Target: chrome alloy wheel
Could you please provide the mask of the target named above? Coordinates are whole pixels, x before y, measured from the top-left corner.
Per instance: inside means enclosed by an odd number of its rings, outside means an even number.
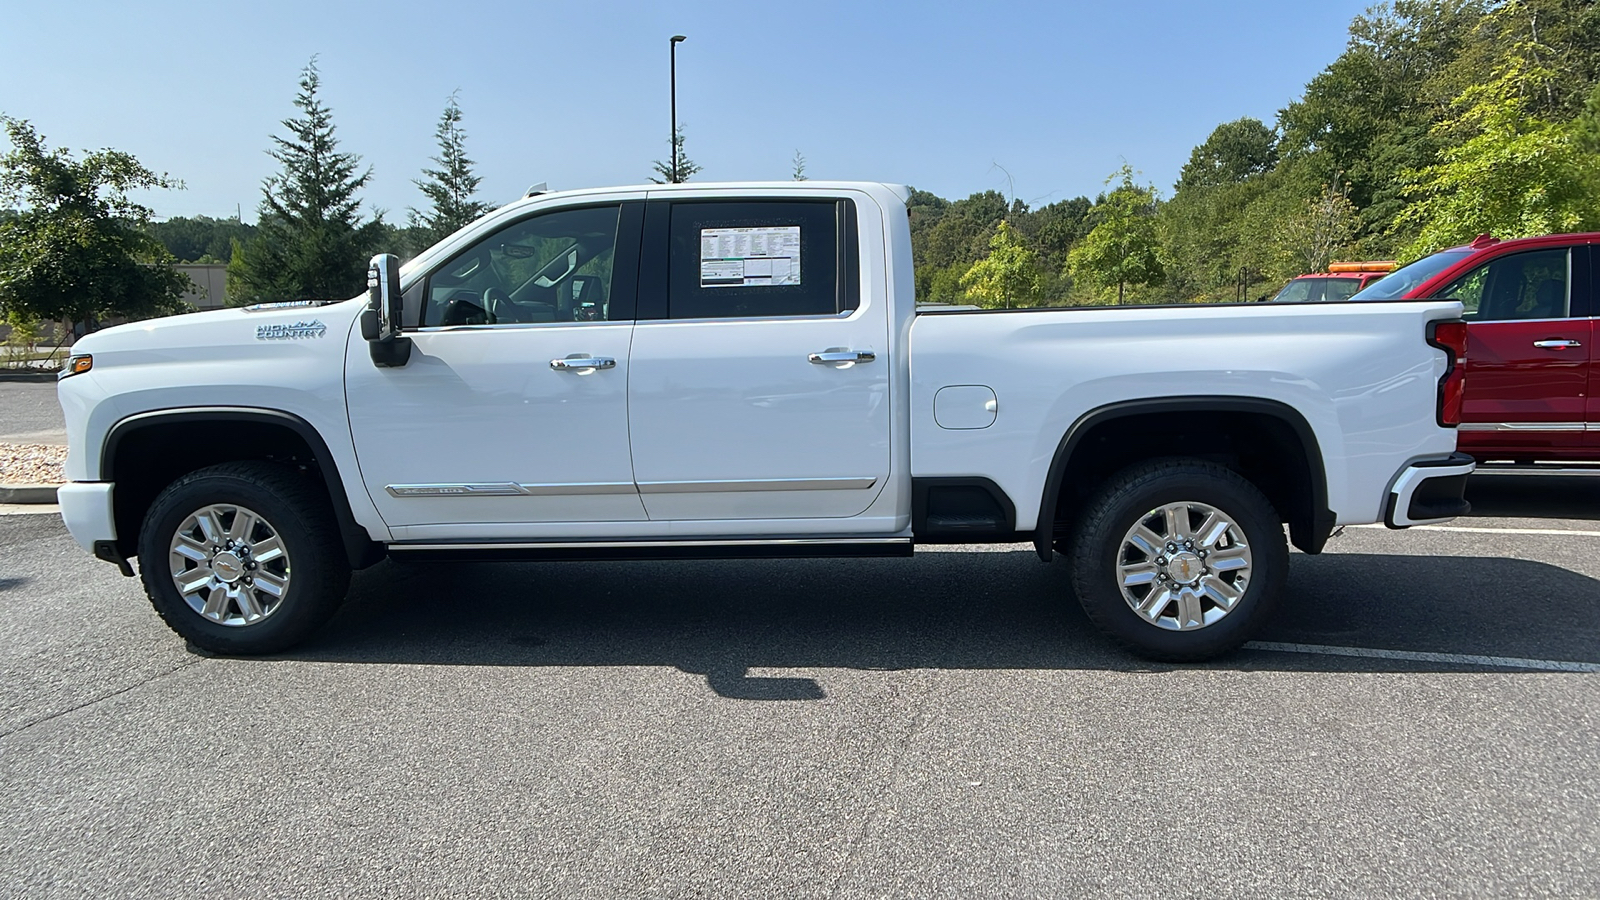
[[[169,544],[169,561],[172,580],[188,606],[209,621],[226,626],[247,626],[260,622],[280,608],[290,582],[290,560],[276,530],[262,516],[240,505],[212,504],[195,511],[182,522]]]
[[[1151,510],[1137,521],[1123,537],[1119,551],[1117,576],[1125,603],[1146,621],[1167,630],[1190,631],[1213,625],[1227,615],[1244,595],[1251,574],[1252,556],[1241,527],[1222,511],[1199,502],[1176,502]]]

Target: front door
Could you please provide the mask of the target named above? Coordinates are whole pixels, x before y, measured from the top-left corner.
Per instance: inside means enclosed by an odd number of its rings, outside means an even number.
[[[744,200],[651,200],[641,276],[640,319],[634,331],[629,399],[634,468],[642,498],[651,520],[688,520],[848,518],[864,512],[882,490],[890,472],[890,371],[887,298],[863,291],[856,209],[878,210],[865,195],[852,198]]]
[[[1583,441],[1589,362],[1589,324],[1573,315],[1574,285],[1572,248],[1558,247],[1504,255],[1478,267],[1440,291],[1439,297],[1462,300],[1467,324],[1466,379],[1459,447],[1480,459],[1535,459],[1557,457],[1578,449]],[[1576,263],[1585,263],[1580,251]]]
[[[405,331],[415,344],[406,367],[373,367],[363,342],[352,342],[347,368],[346,392],[352,431],[367,492],[398,537],[515,537],[517,524],[643,520],[645,513],[633,482],[627,423],[628,362],[642,203],[611,203],[535,213],[498,229],[424,275],[418,325]]]

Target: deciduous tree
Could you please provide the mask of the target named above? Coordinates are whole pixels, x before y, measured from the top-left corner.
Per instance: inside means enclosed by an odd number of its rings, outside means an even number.
[[[1096,226],[1068,253],[1068,270],[1073,277],[1103,291],[1115,288],[1118,305],[1125,302],[1127,287],[1160,284],[1165,274],[1159,255],[1159,239],[1155,215],[1157,198],[1153,187],[1135,185],[1131,166],[1125,165],[1105,182],[1117,185],[1099,201],[1091,214]]]
[[[1493,82],[1468,88],[1456,102],[1463,114],[1438,129],[1461,131],[1472,136],[1442,151],[1436,164],[1406,174],[1412,203],[1399,218],[1399,226],[1418,226],[1418,236],[1402,254],[1411,259],[1487,232],[1505,238],[1581,230],[1600,224],[1595,193],[1600,167],[1594,155],[1580,150],[1585,119],[1562,125],[1529,115],[1530,98],[1540,96],[1536,87],[1546,81],[1549,72],[1526,58],[1508,63]]]
[[[146,230],[152,211],[129,198],[129,191],[182,187],[180,182],[148,169],[129,153],[109,149],[85,153],[80,161],[64,148],[50,150],[27,121],[0,116],[13,148],[0,161],[0,206],[17,205],[16,213],[0,218],[0,312],[17,319],[71,320],[92,330],[102,318],[143,318],[187,309],[181,298],[190,281],[172,267],[173,256]]]
[[[1040,279],[1037,254],[1026,246],[1018,234],[1007,221],[1002,219],[989,243],[989,255],[971,266],[960,280],[968,295],[978,301],[979,305],[990,308],[1034,305],[1037,301]]]

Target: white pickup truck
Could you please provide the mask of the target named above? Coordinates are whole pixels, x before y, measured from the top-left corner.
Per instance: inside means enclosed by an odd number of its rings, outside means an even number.
[[[1288,562],[1283,526],[1298,549],[1316,554],[1337,525],[1382,522],[1398,528],[1460,515],[1470,458],[1455,454],[1464,331],[1458,302],[990,310],[916,308],[906,188],[872,183],[800,183],[633,187],[536,194],[489,214],[402,267],[391,255],[373,259],[368,297],[215,311],[124,325],[82,338],[58,385],[71,440],[61,514],[82,547],[131,575],[134,556],[156,612],[193,644],[224,653],[277,652],[306,637],[338,608],[354,570],[383,560],[906,555],[920,544],[1031,541],[1042,560],[1066,556],[1076,597],[1098,625],[1137,653],[1168,660],[1201,660],[1237,647],[1262,625],[1282,594]]]

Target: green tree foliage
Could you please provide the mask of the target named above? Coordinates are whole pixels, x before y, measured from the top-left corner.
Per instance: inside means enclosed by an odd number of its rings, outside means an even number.
[[[114,317],[137,319],[187,309],[180,298],[190,282],[172,267],[173,256],[146,230],[152,211],[128,198],[129,191],[181,187],[175,180],[147,169],[128,153],[108,149],[84,154],[78,161],[64,148],[49,150],[27,121],[0,116],[13,148],[0,161],[0,204],[17,206],[16,211],[0,220],[0,312],[17,321],[70,320],[94,328],[98,320]]]
[[[1272,265],[1262,246],[1263,211],[1269,206],[1274,189],[1285,179],[1273,175],[1278,162],[1276,134],[1258,119],[1244,118],[1218,126],[1203,144],[1195,148],[1187,165],[1182,169],[1173,199],[1162,206],[1159,219],[1168,287],[1172,299],[1245,300],[1251,285],[1263,278]]]
[[[1207,140],[1193,150],[1189,161],[1182,170],[1177,186],[1178,190],[1210,188],[1235,184],[1270,171],[1276,164],[1278,156],[1277,135],[1261,121],[1247,117],[1217,126]]]
[[[989,308],[1036,305],[1040,284],[1037,254],[1029,248],[1007,221],[1002,219],[989,243],[989,254],[972,265],[960,279],[960,284],[979,305]]]
[[[231,248],[234,241],[246,242],[253,238],[257,230],[255,226],[243,223],[237,218],[217,219],[202,215],[193,217],[174,217],[162,222],[152,222],[146,228],[181,263],[217,262],[226,263],[231,259]]]
[[[1535,109],[1557,110],[1553,85],[1560,81],[1556,72],[1539,61],[1556,56],[1551,48],[1526,41],[1514,49],[1493,82],[1468,87],[1455,102],[1462,115],[1437,127],[1436,132],[1466,134],[1464,141],[1444,148],[1437,163],[1405,174],[1414,202],[1398,218],[1399,227],[1416,226],[1419,234],[1402,255],[1411,259],[1487,232],[1505,238],[1582,230],[1600,225],[1596,190],[1600,161],[1582,149],[1592,119],[1585,115],[1565,125],[1534,116]]]
[[[792,162],[792,180],[797,181],[805,181],[809,178],[805,175],[806,161],[802,153],[796,149]]]
[[[1106,181],[1107,185],[1117,185],[1099,201],[1090,213],[1095,226],[1068,254],[1067,264],[1072,276],[1105,293],[1115,287],[1117,304],[1125,303],[1128,286],[1158,285],[1164,280],[1165,272],[1159,257],[1160,244],[1156,219],[1157,196],[1153,187],[1140,187],[1133,182],[1133,169],[1126,164]]]
[[[320,80],[314,58],[302,71],[295,103],[302,116],[282,120],[289,137],[273,137],[275,148],[267,152],[283,166],[282,171],[264,181],[258,234],[235,254],[229,266],[229,302],[237,304],[282,300],[345,298],[364,290],[367,259],[382,236],[381,216],[362,220],[357,193],[370,179],[371,169],[358,173],[360,156],[338,151],[331,111],[319,98]]]
[[[682,125],[678,125],[671,141],[672,158],[665,162],[659,160],[653,161],[653,167],[659,177],[650,177],[653,183],[680,183],[689,181],[692,176],[702,171],[702,167],[696,164],[686,156],[684,149],[685,139]],[[676,166],[672,163],[675,158]]]
[[[1356,208],[1348,198],[1348,187],[1328,185],[1315,197],[1304,200],[1295,214],[1279,218],[1275,236],[1277,249],[1281,257],[1289,263],[1291,273],[1326,272],[1329,265],[1340,253],[1350,249],[1358,226]]]
[[[462,114],[455,93],[449,97],[436,129],[440,155],[430,158],[439,168],[422,170],[426,179],[413,181],[431,203],[431,209],[425,213],[410,209],[409,225],[428,247],[447,237],[493,208],[491,204],[475,199],[475,194],[482,179],[473,173],[473,161],[465,154],[465,133],[461,126]]]
[[[1427,164],[1439,148],[1431,130],[1447,100],[1457,92],[1444,85],[1485,12],[1485,0],[1396,0],[1376,6],[1352,22],[1347,50],[1309,83],[1303,97],[1280,112],[1283,156],[1301,159],[1312,192],[1339,181],[1349,185],[1349,198],[1361,213],[1359,235],[1380,239],[1405,203],[1396,173]]]

